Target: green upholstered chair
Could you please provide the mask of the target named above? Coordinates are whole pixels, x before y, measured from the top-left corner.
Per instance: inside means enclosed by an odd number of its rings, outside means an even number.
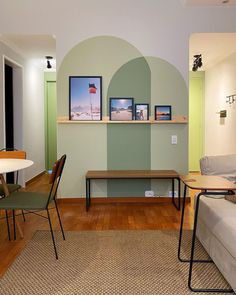
[[[66,155],[63,155],[60,159],[56,161],[53,167],[52,172],[50,176],[50,181],[51,187],[49,193],[39,192],[26,192],[18,191],[14,192],[7,197],[0,200],[0,209],[8,210],[12,210],[13,212],[14,239],[16,239],[15,216],[15,210],[24,210],[28,213],[35,213],[40,216],[42,216],[35,212],[46,210],[50,228],[52,239],[56,257],[58,260],[58,256],[51,222],[49,211],[49,204],[54,202],[62,234],[64,241],[65,237],[56,199],[58,186],[59,185],[66,158]],[[8,217],[6,216],[7,220],[8,230],[9,232],[9,226]]]

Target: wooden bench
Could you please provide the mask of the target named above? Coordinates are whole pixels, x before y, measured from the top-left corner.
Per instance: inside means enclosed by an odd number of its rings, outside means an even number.
[[[180,181],[179,174],[174,170],[95,170],[91,171],[87,171],[86,176],[86,211],[88,211],[90,206],[91,200],[91,188],[90,190],[92,180],[107,179],[171,179],[172,181],[172,202],[176,208],[176,209],[180,210]],[[176,205],[174,193],[175,191],[175,180],[177,180],[178,184],[178,202]]]

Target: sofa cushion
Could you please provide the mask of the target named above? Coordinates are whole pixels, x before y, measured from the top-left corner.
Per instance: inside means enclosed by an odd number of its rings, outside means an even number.
[[[224,197],[215,199],[216,198],[211,198],[202,196],[200,202],[199,214],[199,218],[203,221],[212,232],[215,237],[221,241],[221,242],[236,260],[236,246],[235,248],[236,242],[236,205],[224,199]]]
[[[206,156],[200,159],[200,163],[201,173],[204,175],[221,175],[232,181],[236,181],[236,154],[231,154],[233,155],[228,155],[210,156]]]

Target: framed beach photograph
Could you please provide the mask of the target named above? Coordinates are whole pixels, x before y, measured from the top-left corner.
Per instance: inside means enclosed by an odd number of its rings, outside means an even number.
[[[135,120],[141,120],[145,121],[149,120],[149,104],[135,104]]]
[[[94,120],[102,120],[102,76],[70,76],[69,79],[69,119],[77,121]]]
[[[110,98],[110,120],[115,121],[129,121],[133,120],[133,98]]]
[[[167,120],[171,120],[172,118],[171,106],[169,105],[156,105],[155,108],[155,120],[160,121]]]

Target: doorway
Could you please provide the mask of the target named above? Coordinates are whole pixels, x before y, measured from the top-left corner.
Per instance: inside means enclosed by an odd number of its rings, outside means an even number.
[[[4,75],[4,148],[9,149],[22,149],[23,145],[23,79],[22,73],[23,71],[22,66],[5,56],[3,57]],[[14,183],[14,174],[11,173],[7,175],[6,179],[8,183]],[[23,178],[22,174],[18,183],[23,183]]]

